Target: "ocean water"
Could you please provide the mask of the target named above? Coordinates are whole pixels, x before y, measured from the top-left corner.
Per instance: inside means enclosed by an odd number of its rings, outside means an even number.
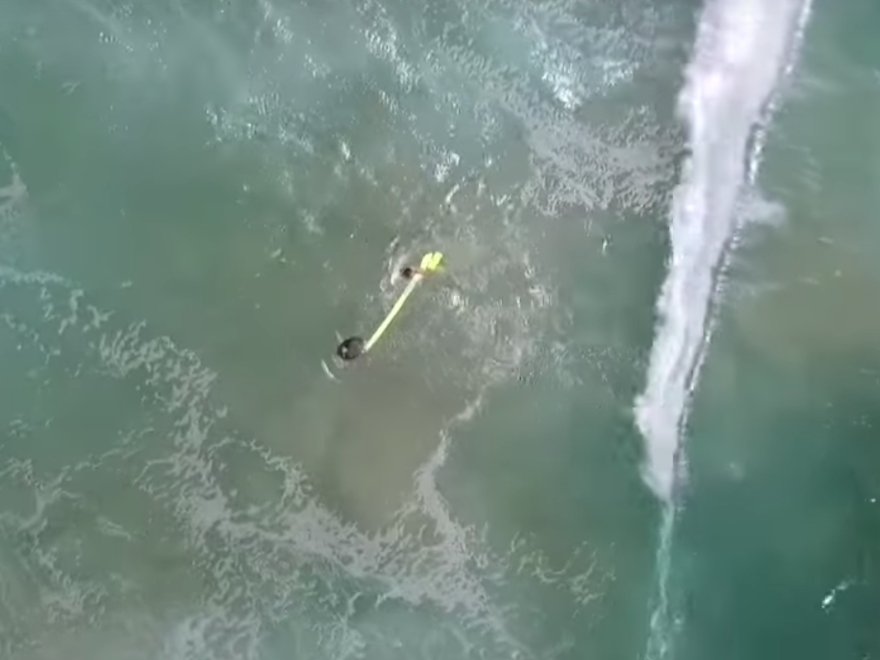
[[[880,322],[874,286],[880,275],[875,183],[880,175],[880,134],[873,128],[880,100],[880,10],[872,0],[541,1],[261,0],[220,1],[6,0],[0,7],[0,660],[453,659],[880,658],[880,504]],[[445,252],[448,270],[424,283],[375,352],[351,365],[333,360],[339,338],[370,333],[402,287],[397,270],[431,248]]]
[[[738,202],[734,247],[726,261],[708,349],[692,399],[681,451],[682,479],[669,554],[669,601],[662,637],[677,658],[877,658],[880,652],[876,613],[880,612],[880,434],[880,347],[875,290],[880,279],[876,182],[880,173],[880,143],[871,116],[880,108],[880,46],[863,36],[880,22],[880,6],[870,2],[814,3],[801,14],[798,57],[758,125],[763,126],[751,143],[753,167]]]

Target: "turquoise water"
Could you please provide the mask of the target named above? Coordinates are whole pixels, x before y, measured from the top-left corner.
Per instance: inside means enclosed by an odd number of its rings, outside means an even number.
[[[875,658],[880,652],[875,613],[880,612],[880,498],[878,429],[880,425],[880,328],[875,295],[880,276],[877,256],[876,185],[880,163],[880,136],[870,119],[880,107],[880,47],[862,35],[880,20],[880,9],[872,2],[853,2],[845,7],[816,2],[801,51],[799,65],[785,88],[764,148],[760,173],[743,214],[755,222],[745,227],[724,288],[724,301],[695,399],[687,441],[690,474],[671,561],[680,622],[676,658],[757,658]]]
[[[706,3],[588,2],[239,1],[217,3],[7,0],[0,16],[0,659],[536,658],[873,657],[880,653],[876,528],[878,394],[874,180],[880,160],[871,122],[880,100],[880,55],[871,37],[880,17],[872,3],[724,0]],[[395,272],[430,248],[445,252],[449,272],[423,285],[374,354],[347,367],[332,358],[340,337],[370,332],[403,286]]]

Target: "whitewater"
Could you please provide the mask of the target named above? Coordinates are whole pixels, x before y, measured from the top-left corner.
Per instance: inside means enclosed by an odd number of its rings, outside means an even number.
[[[682,447],[690,399],[697,385],[700,369],[709,344],[720,281],[742,219],[737,207],[743,187],[755,183],[766,131],[782,85],[791,70],[810,15],[811,0],[780,0],[770,3],[759,0],[708,0],[700,16],[696,41],[678,101],[678,115],[687,128],[690,153],[672,200],[669,223],[671,255],[656,307],[658,322],[649,362],[645,389],[636,400],[634,414],[646,448],[642,477],[665,506],[660,529],[657,562],[658,581],[646,653],[648,659],[668,657],[678,618],[671,610],[668,588],[671,549],[677,502],[674,496],[685,480],[686,458]]]
[[[0,364],[0,658],[97,657],[201,659],[402,658],[762,658],[762,618],[791,593],[788,582],[750,590],[787,516],[797,522],[813,470],[794,473],[790,508],[754,525],[754,503],[781,490],[754,488],[756,453],[737,453],[739,439],[775,433],[810,408],[777,411],[772,395],[749,427],[754,398],[737,399],[713,378],[741,354],[727,351],[731,255],[751,260],[738,246],[745,209],[759,182],[796,227],[804,214],[790,200],[822,173],[824,136],[812,155],[786,123],[802,95],[774,117],[810,10],[810,0],[580,1],[401,2],[380,0],[320,4],[273,0],[212,4],[81,0],[51,5],[12,0],[0,7],[0,86],[8,92],[0,103]],[[370,365],[326,373],[337,335],[374,327],[395,297],[397,271],[413,255],[441,247],[451,271],[425,290]],[[812,514],[802,535],[792,535],[787,565],[810,579],[794,593],[803,608],[775,627],[781,640],[792,630],[819,631],[812,613],[844,612],[860,588],[858,571],[802,551],[804,537],[834,550],[830,533],[819,539]],[[738,371],[745,383],[776,382],[762,370],[793,326],[750,308],[748,346],[766,350]],[[841,515],[826,510],[826,530],[853,518],[852,487],[842,478]],[[799,129],[832,120],[808,88]],[[822,17],[813,15],[805,78],[836,79],[810,60]],[[812,328],[803,351],[852,344]],[[746,466],[736,480],[712,479],[717,466]],[[764,292],[763,264],[741,269]],[[818,262],[810,251],[788,257],[799,266]],[[762,472],[773,483],[781,470],[770,461]],[[797,373],[777,375],[782,385],[803,381]],[[731,609],[704,607],[718,595]],[[699,396],[690,403],[705,356]]]
[[[718,272],[738,224],[737,202],[742,186],[754,172],[761,148],[760,125],[772,107],[773,95],[790,63],[809,14],[809,0],[782,0],[768,4],[759,0],[709,0],[701,16],[693,57],[686,71],[686,83],[680,95],[678,111],[689,132],[690,156],[672,202],[669,231],[672,254],[657,304],[658,326],[652,347],[645,390],[636,400],[635,413],[638,426],[645,439],[646,459],[644,477],[661,500],[670,500],[675,482],[676,458],[689,395],[695,386],[707,333]]]

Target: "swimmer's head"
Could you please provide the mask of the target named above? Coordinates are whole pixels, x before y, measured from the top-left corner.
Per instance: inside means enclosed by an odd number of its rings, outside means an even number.
[[[365,344],[363,339],[359,337],[352,337],[341,342],[337,348],[337,356],[346,361],[351,361],[361,356],[364,352],[365,348]]]

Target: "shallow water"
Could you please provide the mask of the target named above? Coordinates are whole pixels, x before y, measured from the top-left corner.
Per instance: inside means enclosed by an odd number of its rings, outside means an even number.
[[[0,659],[530,658],[872,657],[879,652],[870,616],[877,611],[877,402],[876,225],[873,221],[878,56],[871,37],[880,18],[869,0],[847,4],[721,0],[669,4],[499,0],[482,3],[250,1],[231,3],[9,0],[0,14]],[[347,367],[332,358],[339,338],[372,331],[403,286],[395,272],[430,248],[445,252],[448,272],[423,284],[374,353]]]
[[[629,657],[640,652],[649,591],[656,506],[633,470],[641,446],[629,412],[651,335],[650,304],[663,261],[662,208],[674,181],[680,134],[669,110],[691,20],[685,7],[657,11],[636,1],[611,9],[562,3],[464,5],[255,3],[219,4],[10,3],[2,9],[0,80],[0,142],[6,163],[2,233],[2,428],[2,655],[17,660],[66,656],[95,658],[450,657]],[[399,289],[396,268],[435,246],[445,252],[449,273],[422,287],[376,353],[351,368],[332,363],[337,336],[369,332]]]

